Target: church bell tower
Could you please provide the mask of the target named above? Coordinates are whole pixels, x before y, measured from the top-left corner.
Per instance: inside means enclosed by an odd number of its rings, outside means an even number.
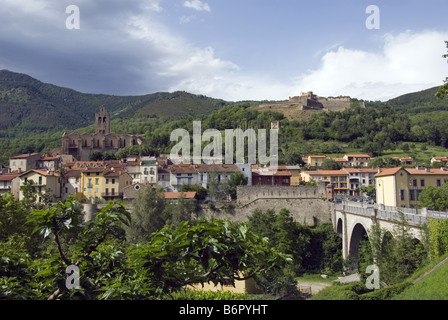
[[[110,116],[105,107],[101,105],[99,112],[95,113],[95,118],[96,128],[95,133],[99,133],[108,134],[110,133]]]

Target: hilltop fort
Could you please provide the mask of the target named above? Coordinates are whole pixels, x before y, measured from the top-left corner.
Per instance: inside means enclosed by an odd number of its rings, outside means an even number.
[[[294,96],[285,101],[269,103],[261,103],[256,109],[260,111],[275,111],[283,113],[287,118],[294,119],[300,118],[310,114],[304,111],[343,111],[350,107],[352,100],[350,96],[324,97],[319,96],[310,91],[308,92],[301,92],[299,96]],[[364,106],[362,102],[360,106]]]

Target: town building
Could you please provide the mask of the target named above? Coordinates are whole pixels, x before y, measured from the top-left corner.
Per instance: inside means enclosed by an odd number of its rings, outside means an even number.
[[[37,195],[37,201],[42,200],[44,195],[48,194],[47,195],[51,201],[54,201],[61,198],[61,194],[60,175],[53,171],[36,169],[32,169],[25,172],[19,174],[18,177],[20,179],[19,186],[19,200],[23,200],[24,198],[23,190],[20,188],[26,185],[24,184],[30,183],[34,189]]]
[[[435,163],[441,163],[442,165],[446,165],[448,162],[448,158],[445,156],[436,156],[432,157],[431,161],[431,165],[433,165]]]
[[[261,168],[257,166],[255,166],[256,169],[252,171],[252,185],[259,185],[282,186],[291,186],[291,179],[292,175],[290,171],[286,170],[286,166],[279,166],[271,168],[269,167],[265,167]]]
[[[369,155],[365,154],[347,154],[349,155],[344,155],[343,159],[347,160],[347,166],[354,167],[368,167],[371,158]]]
[[[19,194],[15,192],[19,189],[15,187],[14,180],[17,180],[19,173],[5,173],[7,174],[0,175],[0,195],[1,195],[8,192],[18,195]]]
[[[375,174],[379,173],[377,169],[363,168],[343,168],[342,170],[348,173],[349,177],[349,196],[360,196],[363,194],[360,190],[361,187],[375,186]]]
[[[327,159],[327,156],[323,155],[309,155],[306,162],[310,168],[311,167],[321,168],[325,159]]]
[[[9,168],[10,172],[24,172],[31,169],[37,169],[38,167],[38,162],[41,158],[41,155],[37,153],[32,153],[28,154],[21,154],[13,156],[9,158]]]
[[[81,190],[82,190],[81,185],[81,170],[75,170],[71,169],[69,170],[64,172],[62,176],[62,192],[61,197],[64,199],[70,196],[74,196],[77,200],[81,200],[83,198]]]
[[[318,170],[314,171],[301,171],[301,180],[305,183],[313,181],[317,183],[320,182],[324,182],[326,185],[331,184],[334,189],[334,196],[339,197],[346,196],[348,195],[349,187],[348,179],[349,175],[347,171],[341,170]]]
[[[93,151],[106,152],[116,152],[120,149],[132,145],[139,145],[144,143],[144,139],[140,136],[125,134],[115,134],[110,132],[110,115],[103,105],[95,115],[95,133],[64,133],[62,139],[62,153],[65,154],[71,155],[79,161],[85,161],[89,160],[89,156]]]
[[[412,208],[416,208],[419,204],[418,198],[421,192],[427,187],[431,186],[436,187],[440,187],[448,181],[448,170],[443,168],[438,169],[421,167],[413,168],[407,168],[398,167],[392,168],[380,169],[380,172],[375,175],[376,195],[376,203],[388,206]]]

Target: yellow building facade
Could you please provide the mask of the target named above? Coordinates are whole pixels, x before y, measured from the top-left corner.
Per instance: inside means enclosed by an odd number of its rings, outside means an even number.
[[[448,182],[448,169],[418,168],[412,169],[399,167],[397,168],[393,168],[381,169],[381,172],[375,175],[376,197],[376,203],[388,206],[411,208],[417,207],[419,204],[418,198],[420,194],[425,188],[430,186],[437,187],[441,187],[444,183]]]
[[[105,167],[98,167],[96,168],[89,168],[85,170],[81,171],[81,191],[83,200],[89,203],[93,203],[98,202],[102,200],[101,195],[103,191],[104,185],[104,175]]]
[[[308,166],[313,167],[322,167],[324,160],[328,158],[327,157],[323,155],[309,155],[307,161]]]
[[[88,168],[81,171],[81,188],[82,198],[85,202],[94,203],[101,201],[108,201],[122,198],[122,189],[132,184],[132,177],[120,166],[112,167],[111,165],[106,167],[98,167]]]

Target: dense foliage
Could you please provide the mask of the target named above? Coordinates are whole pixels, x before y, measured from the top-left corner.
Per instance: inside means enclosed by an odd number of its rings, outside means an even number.
[[[150,232],[148,237],[130,241],[126,239],[127,226],[131,226],[133,216],[124,209],[124,203],[110,202],[101,209],[92,220],[84,222],[80,203],[70,197],[53,205],[27,209],[22,202],[7,194],[0,197],[0,233],[2,237],[0,241],[0,298],[5,299],[154,299],[166,297],[192,284],[208,282],[227,284],[263,273],[274,273],[290,262],[289,255],[269,246],[268,239],[258,236],[243,223],[232,223],[220,220],[196,220],[189,222],[168,223]],[[67,282],[68,276],[67,267],[75,266],[81,271],[79,287],[69,288]],[[177,215],[173,207],[171,218]],[[33,239],[41,239],[37,244]]]

